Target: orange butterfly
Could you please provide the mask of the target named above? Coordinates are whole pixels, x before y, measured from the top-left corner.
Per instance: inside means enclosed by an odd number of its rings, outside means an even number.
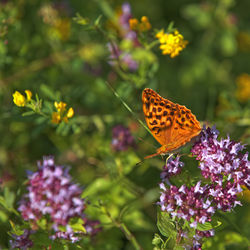
[[[151,89],[147,88],[143,90],[142,96],[143,110],[147,124],[155,139],[163,146],[158,149],[156,153],[145,157],[145,159],[150,158],[156,156],[160,154],[164,154],[169,153],[176,150],[187,143],[194,137],[199,135],[201,131],[201,127],[199,122],[189,109],[184,106],[174,103],[162,97]]]

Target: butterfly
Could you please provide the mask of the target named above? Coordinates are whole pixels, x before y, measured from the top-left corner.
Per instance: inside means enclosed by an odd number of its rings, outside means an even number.
[[[170,153],[178,149],[183,146],[193,138],[199,135],[201,131],[201,126],[195,115],[191,113],[191,111],[184,106],[170,101],[162,97],[153,90],[148,88],[143,90],[142,95],[143,110],[145,117],[146,122],[151,132],[154,137],[162,146],[154,154],[144,157],[144,159],[150,158],[158,155],[163,154]]]

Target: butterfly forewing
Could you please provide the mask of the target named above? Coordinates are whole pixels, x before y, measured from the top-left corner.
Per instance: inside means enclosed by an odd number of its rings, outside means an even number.
[[[201,129],[200,124],[190,110],[183,106],[172,102],[168,100],[163,98],[151,89],[147,88],[148,89],[144,89],[142,96],[143,108],[145,119],[150,130],[155,138],[162,146],[157,152],[157,154],[151,155],[153,156],[161,153],[165,153],[173,151],[177,149],[185,144],[200,133]]]
[[[149,128],[151,132],[155,138],[161,145],[165,145],[168,142],[171,128],[171,125],[173,121],[170,114],[174,114],[175,110],[171,110],[173,109],[175,104],[163,98],[151,89],[145,89],[143,92],[142,98],[144,115],[145,115],[145,119]]]

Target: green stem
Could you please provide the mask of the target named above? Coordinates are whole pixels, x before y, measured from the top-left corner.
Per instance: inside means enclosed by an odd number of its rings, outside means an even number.
[[[157,40],[159,39],[155,40],[148,45],[144,47],[148,50],[150,50],[157,45],[160,44],[159,40]]]
[[[118,227],[123,231],[126,236],[126,237],[133,245],[136,250],[141,250],[143,249],[139,244],[133,234],[132,234],[124,223],[120,223]]]
[[[114,226],[118,228],[123,232],[124,232],[125,235],[128,241],[130,241],[132,245],[133,245],[136,250],[143,250],[143,249],[138,242],[133,234],[132,234],[124,223],[121,223],[112,218],[111,214],[109,212],[105,206],[101,205],[104,211],[104,212],[109,218],[112,222]]]

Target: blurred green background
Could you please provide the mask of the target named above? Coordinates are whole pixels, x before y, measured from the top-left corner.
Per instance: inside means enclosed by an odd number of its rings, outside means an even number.
[[[147,62],[150,66],[150,73],[146,76],[135,71],[129,79],[122,78],[108,63],[107,36],[93,29],[89,29],[73,20],[77,13],[93,23],[101,15],[100,26],[109,33],[110,22],[109,11],[115,16],[124,1],[82,0],[48,1],[26,0],[13,1],[1,0],[0,5],[0,136],[0,174],[2,190],[7,187],[15,194],[11,204],[15,207],[25,189],[26,170],[36,171],[36,162],[44,155],[54,155],[58,164],[71,166],[71,173],[75,181],[86,187],[84,194],[94,205],[101,198],[116,219],[122,213],[127,226],[134,234],[144,249],[152,249],[152,236],[157,231],[156,222],[156,203],[159,198],[158,184],[160,180],[159,174],[164,163],[159,157],[135,166],[143,157],[154,152],[159,145],[114,95],[105,82],[108,81],[139,118],[144,120],[141,101],[141,92],[146,87],[154,88],[162,96],[190,108],[199,121],[212,125],[216,125],[222,136],[228,135],[233,139],[249,145],[250,125],[250,26],[250,2],[246,0],[239,1],[227,0],[195,1],[184,0],[176,1],[154,0],[139,0],[130,2],[133,16],[139,19],[143,15],[148,17],[153,29],[166,28],[171,21],[189,43],[176,59],[162,55],[157,45],[152,51]],[[22,116],[23,108],[16,107],[12,100],[12,94],[17,90],[23,92],[27,88],[44,100],[44,105],[52,106],[54,101],[64,101],[76,111],[71,124],[60,129],[56,126],[42,120],[38,115]],[[250,215],[247,210],[250,198],[249,193],[240,198],[245,206],[236,208],[230,218],[231,224],[226,222],[224,228],[218,231],[213,239],[209,239],[208,249],[246,249],[241,238],[241,232],[249,235]],[[112,129],[117,123],[129,127],[136,140],[137,147],[124,152],[115,152],[111,147]],[[96,247],[105,245],[106,249],[131,249],[131,245],[118,228],[106,226],[96,241]],[[15,215],[0,209],[0,232],[0,248],[8,247],[9,219],[15,220]],[[107,218],[89,205],[89,214],[103,223],[107,223]]]

